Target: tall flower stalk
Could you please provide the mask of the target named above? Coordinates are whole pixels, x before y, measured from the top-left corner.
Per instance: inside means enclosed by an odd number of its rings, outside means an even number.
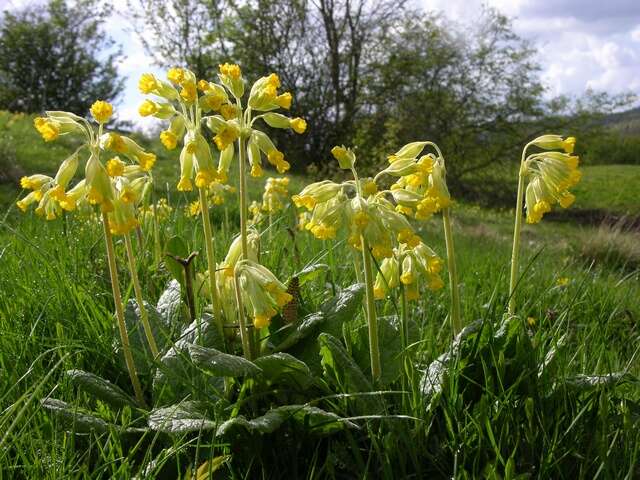
[[[287,92],[278,95],[280,81],[276,73],[258,79],[251,88],[245,108],[243,104],[246,83],[239,66],[226,63],[219,67],[218,83],[196,78],[190,70],[175,67],[167,73],[168,82],[158,79],[151,74],[144,74],[139,83],[140,92],[157,96],[163,101],[147,100],[140,106],[139,113],[144,116],[152,116],[170,121],[169,128],[161,133],[160,138],[166,148],[173,150],[183,136],[183,148],[180,155],[181,172],[177,190],[188,191],[193,189],[192,180],[195,174],[195,184],[199,192],[199,207],[202,217],[207,255],[208,287],[218,327],[223,330],[223,317],[230,313],[225,304],[229,285],[235,290],[235,282],[219,284],[217,271],[212,228],[209,217],[207,192],[228,181],[228,174],[234,157],[238,159],[239,174],[238,187],[240,214],[240,258],[249,260],[247,178],[247,166],[251,167],[250,174],[255,177],[262,176],[262,154],[281,174],[289,169],[289,164],[267,135],[255,127],[255,122],[261,119],[269,126],[304,133],[307,123],[301,118],[290,118],[272,111],[280,108],[289,109],[293,96]],[[202,133],[203,124],[214,132],[213,142],[219,152],[218,167],[214,169],[211,151]],[[263,317],[275,309],[257,310],[250,306],[259,320],[253,322],[265,327]],[[244,314],[244,308],[237,302],[234,316]],[[232,297],[240,297],[233,292]]]
[[[579,157],[573,155],[576,139],[572,137],[563,138],[557,135],[543,135],[526,144],[522,152],[519,172],[510,274],[508,313],[511,315],[515,314],[516,304],[516,290],[518,281],[520,245],[523,215],[523,206],[526,206],[526,222],[532,224],[538,223],[542,218],[544,214],[550,212],[552,205],[557,204],[564,208],[570,207],[575,200],[575,196],[568,191],[581,180],[581,173],[578,169]],[[543,152],[527,155],[527,150],[533,146],[538,147]],[[525,184],[528,180],[527,186],[525,191]]]
[[[426,220],[431,218],[434,213],[441,211],[447,256],[447,261],[451,298],[450,321],[453,334],[457,334],[462,328],[461,308],[453,232],[451,221],[451,199],[446,182],[446,172],[444,156],[436,143],[427,141],[409,143],[388,158],[390,165],[375,177],[385,174],[399,178],[391,187],[391,193],[397,205],[397,211],[417,220]],[[420,156],[424,149],[429,146],[435,150],[437,155],[429,154]],[[438,263],[434,261],[427,269],[433,268]],[[434,280],[433,287],[438,287],[438,282]]]
[[[134,289],[134,292],[140,313],[144,331],[153,357],[157,359],[159,355],[159,351],[157,346],[149,320],[149,316],[144,303],[142,291],[137,270],[136,262],[130,235],[128,232],[124,237],[125,246],[130,273]]]
[[[137,373],[130,345],[129,338],[124,315],[122,298],[120,290],[113,243],[109,226],[109,221],[107,215],[103,212],[103,225],[104,233],[110,277],[118,327],[122,345],[125,362],[135,394],[135,396],[139,404],[144,405],[145,401],[141,386]],[[145,308],[141,305],[141,309]]]
[[[426,278],[427,287],[434,290],[441,287],[442,283],[437,273],[441,263],[431,249],[425,245],[406,219],[387,198],[393,192],[388,190],[379,191],[375,180],[371,178],[360,179],[355,168],[356,157],[353,151],[344,147],[333,147],[332,153],[341,168],[352,172],[353,180],[337,183],[326,180],[308,185],[299,194],[291,197],[296,206],[304,208],[311,212],[309,216],[302,216],[305,229],[321,240],[334,239],[343,226],[346,231],[347,241],[352,250],[357,277],[365,281],[365,309],[369,338],[370,358],[372,378],[376,382],[381,378],[382,370],[375,300],[384,299],[388,290],[398,285],[399,271],[399,257],[409,272],[402,277],[413,300],[417,298],[417,280],[421,275]],[[374,276],[373,267],[373,257],[380,264],[380,273]]]
[[[147,152],[131,139],[114,132],[104,132],[104,126],[113,115],[113,107],[105,101],[96,101],[91,108],[92,117],[98,124],[97,130],[84,118],[69,112],[51,111],[35,119],[34,125],[45,141],[53,141],[62,135],[79,135],[83,140],[82,145],[69,157],[62,162],[55,177],[37,174],[21,179],[22,187],[32,192],[18,202],[18,207],[25,212],[31,204],[38,203],[35,212],[48,220],[52,220],[81,206],[98,206],[101,212],[111,284],[123,354],[136,398],[140,404],[144,406],[144,397],[134,362],[125,321],[122,296],[120,290],[112,235],[124,235],[129,254],[130,248],[129,232],[140,225],[136,216],[136,209],[151,181],[149,173],[156,160],[155,154]],[[143,304],[141,300],[142,295],[137,281],[136,294],[141,310],[145,330],[151,349],[157,351]],[[71,182],[78,168],[80,153],[83,149],[89,152],[84,171],[85,178],[71,187]],[[102,153],[110,150],[132,161],[129,165],[116,156],[104,164],[101,159]],[[132,267],[132,277],[136,284],[137,274]]]

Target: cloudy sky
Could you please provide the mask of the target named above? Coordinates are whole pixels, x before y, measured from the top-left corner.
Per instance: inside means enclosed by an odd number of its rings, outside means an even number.
[[[463,24],[473,21],[480,14],[483,5],[493,7],[513,18],[515,31],[520,35],[535,42],[539,49],[539,60],[543,69],[543,79],[548,88],[548,95],[565,94],[580,95],[588,88],[616,93],[632,91],[640,95],[640,0],[419,0],[414,0],[426,9],[441,12],[453,21]],[[128,29],[124,17],[118,15],[106,28],[117,41],[123,44],[127,57],[120,66],[121,73],[127,77],[126,90],[118,109],[121,118],[139,121],[136,111],[140,98],[137,88],[137,78],[146,71],[159,72],[157,68],[149,67],[150,63],[135,35]],[[23,6],[34,2],[30,0],[0,0],[1,9]],[[126,0],[114,0],[117,9],[123,10]]]

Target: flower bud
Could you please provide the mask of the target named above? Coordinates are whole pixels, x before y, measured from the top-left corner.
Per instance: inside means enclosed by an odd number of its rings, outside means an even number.
[[[354,167],[356,160],[356,156],[352,150],[343,146],[334,146],[331,151],[331,152],[334,157],[338,161],[340,168],[345,169],[351,169]]]

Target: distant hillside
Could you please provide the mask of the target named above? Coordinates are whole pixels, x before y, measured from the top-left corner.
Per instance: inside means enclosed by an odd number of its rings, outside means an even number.
[[[638,107],[622,112],[613,114],[608,116],[604,119],[604,123],[608,126],[624,135],[640,135],[640,107]]]

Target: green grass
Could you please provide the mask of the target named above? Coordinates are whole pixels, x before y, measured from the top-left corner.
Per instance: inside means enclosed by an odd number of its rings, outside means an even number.
[[[220,423],[239,414],[250,420],[285,404],[310,405],[351,420],[355,427],[328,432],[335,424],[315,426],[290,420],[274,432],[215,437],[212,430],[177,434],[149,430],[124,432],[124,427],[146,427],[148,414],[129,407],[117,409],[76,387],[63,372],[76,368],[97,374],[130,392],[127,373],[113,346],[117,344],[112,299],[100,225],[72,215],[47,223],[31,213],[21,215],[13,204],[16,188],[7,185],[0,232],[0,478],[186,478],[187,471],[211,458],[229,457],[213,478],[633,478],[640,476],[640,322],[640,275],[635,231],[616,232],[609,227],[575,223],[562,216],[523,228],[522,277],[517,290],[518,319],[504,322],[513,221],[510,210],[495,211],[458,202],[453,212],[464,324],[482,325],[479,333],[469,335],[445,372],[441,392],[425,392],[421,385],[426,369],[450,347],[448,288],[425,294],[409,307],[410,345],[402,355],[394,322],[399,313],[399,298],[377,304],[382,326],[383,371],[398,373],[390,383],[375,387],[368,384],[369,369],[364,318],[358,306],[331,331],[346,352],[343,356],[324,344],[325,365],[321,369],[315,337],[291,350],[314,370],[314,382],[305,388],[283,383],[266,384],[259,379],[228,379],[221,388],[219,378],[199,367],[182,392],[187,399],[201,402],[210,418]],[[296,229],[294,211],[289,207],[262,238],[261,261],[285,280],[313,262],[330,265],[302,284],[299,317],[317,310],[319,305],[356,281],[351,259],[344,242],[321,242]],[[637,167],[586,167],[575,208],[637,214],[631,177],[638,179]],[[196,196],[174,192],[175,154],[161,156],[155,193],[168,197],[175,210],[160,230],[164,241],[179,234],[191,250],[199,250],[195,269],[202,273],[206,264],[199,221],[184,216],[183,207]],[[154,263],[149,228],[143,228],[142,242],[134,241],[145,299],[154,304],[172,277],[164,263]],[[238,207],[233,199],[212,211],[217,252],[225,253],[237,229]],[[25,172],[46,171],[51,158],[64,158],[66,146],[53,151],[38,139],[16,152]],[[57,398],[112,424],[107,430],[84,432],[78,415],[55,416],[40,406],[45,398]],[[442,258],[446,255],[440,217],[420,225],[420,235]],[[115,244],[124,296],[133,297],[120,240]],[[261,182],[250,181],[251,199],[260,198]],[[294,177],[290,190],[297,193],[306,179]],[[144,389],[151,392],[153,378],[142,375]],[[602,375],[589,386],[580,375]],[[616,382],[605,381],[611,373],[625,374]],[[28,134],[31,120],[19,118]],[[239,354],[237,340],[227,347]],[[272,344],[283,334],[273,331]],[[184,306],[179,322],[186,322]]]
[[[583,167],[583,177],[581,181],[575,188],[576,201],[574,208],[584,210],[597,210],[606,211],[618,214],[624,214],[636,216],[640,215],[640,201],[638,197],[637,187],[640,183],[640,165],[593,165]]]
[[[110,291],[99,226],[68,217],[66,228],[62,221],[43,222],[31,214],[20,217],[10,214],[0,231],[0,367],[2,371],[2,432],[15,421],[2,457],[2,469],[8,478],[98,478],[133,478],[165,447],[192,453],[168,455],[167,469],[184,474],[198,442],[197,463],[228,450],[209,435],[144,435],[137,447],[117,432],[77,435],[64,433],[60,423],[38,407],[41,399],[50,396],[102,412],[104,419],[111,415],[105,407],[75,389],[63,376],[64,369],[79,368],[104,376],[128,390],[127,375],[113,353],[114,329]],[[515,472],[558,478],[589,478],[600,469],[613,478],[634,477],[638,472],[637,388],[621,400],[619,390],[603,386],[589,393],[576,411],[569,392],[533,418],[529,433],[512,430],[523,421],[523,396],[514,385],[485,384],[480,399],[464,399],[446,391],[431,412],[419,398],[419,371],[408,364],[404,375],[390,390],[409,389],[414,400],[406,403],[390,397],[386,402],[389,416],[406,415],[420,420],[357,421],[362,431],[321,440],[293,430],[294,444],[276,433],[254,439],[255,457],[240,449],[227,474],[238,478],[263,476],[273,478],[299,476],[313,478],[337,475],[356,476],[359,468],[366,469],[372,477],[394,477],[417,472],[437,478],[451,477],[455,460],[460,478],[493,470],[504,475],[508,456],[515,454]],[[564,341],[559,368],[563,378],[579,374],[602,374],[623,371],[638,377],[637,345],[640,289],[637,270],[630,273],[604,262],[590,265],[579,255],[580,237],[593,234],[589,227],[542,225],[524,230],[524,264],[530,263],[518,292],[520,315],[536,319],[528,330],[535,354],[540,357],[549,346]],[[510,249],[510,219],[508,215],[462,206],[456,210],[455,225],[465,324],[479,318],[499,319],[506,303],[507,268]],[[445,350],[450,334],[446,323],[447,291],[427,295],[413,307],[411,317],[419,332],[412,356],[417,365],[425,365]],[[262,253],[265,264],[286,278],[328,246],[298,234],[295,241],[301,260],[295,261],[292,239],[281,227]],[[324,258],[334,266],[332,276],[320,276],[303,287],[302,296],[309,311],[338,288],[354,282],[349,262],[343,262],[346,251],[342,246]],[[154,269],[149,251],[139,257],[147,299],[156,300],[170,276],[162,267]],[[195,249],[200,245],[200,230],[194,221],[181,218],[166,224],[165,236],[181,233]],[[437,219],[428,223],[421,234],[443,256],[444,245]],[[225,229],[224,215],[216,214],[218,251],[225,251],[232,233]],[[347,401],[318,401],[320,405],[347,417],[354,410]],[[602,416],[621,401],[630,414],[625,422]],[[395,314],[393,303],[379,305],[380,313]],[[250,418],[257,405],[248,404],[240,410]],[[124,269],[121,273],[127,295],[132,295]],[[363,320],[360,316],[349,325],[357,332]],[[558,286],[559,278],[569,278],[567,286]],[[198,271],[204,268],[204,258],[198,258]],[[591,421],[600,438],[592,438]],[[271,447],[281,449],[284,459],[272,451]],[[232,207],[228,214],[232,222],[236,215]],[[290,212],[281,222],[293,222]],[[615,450],[605,456],[607,445]]]

